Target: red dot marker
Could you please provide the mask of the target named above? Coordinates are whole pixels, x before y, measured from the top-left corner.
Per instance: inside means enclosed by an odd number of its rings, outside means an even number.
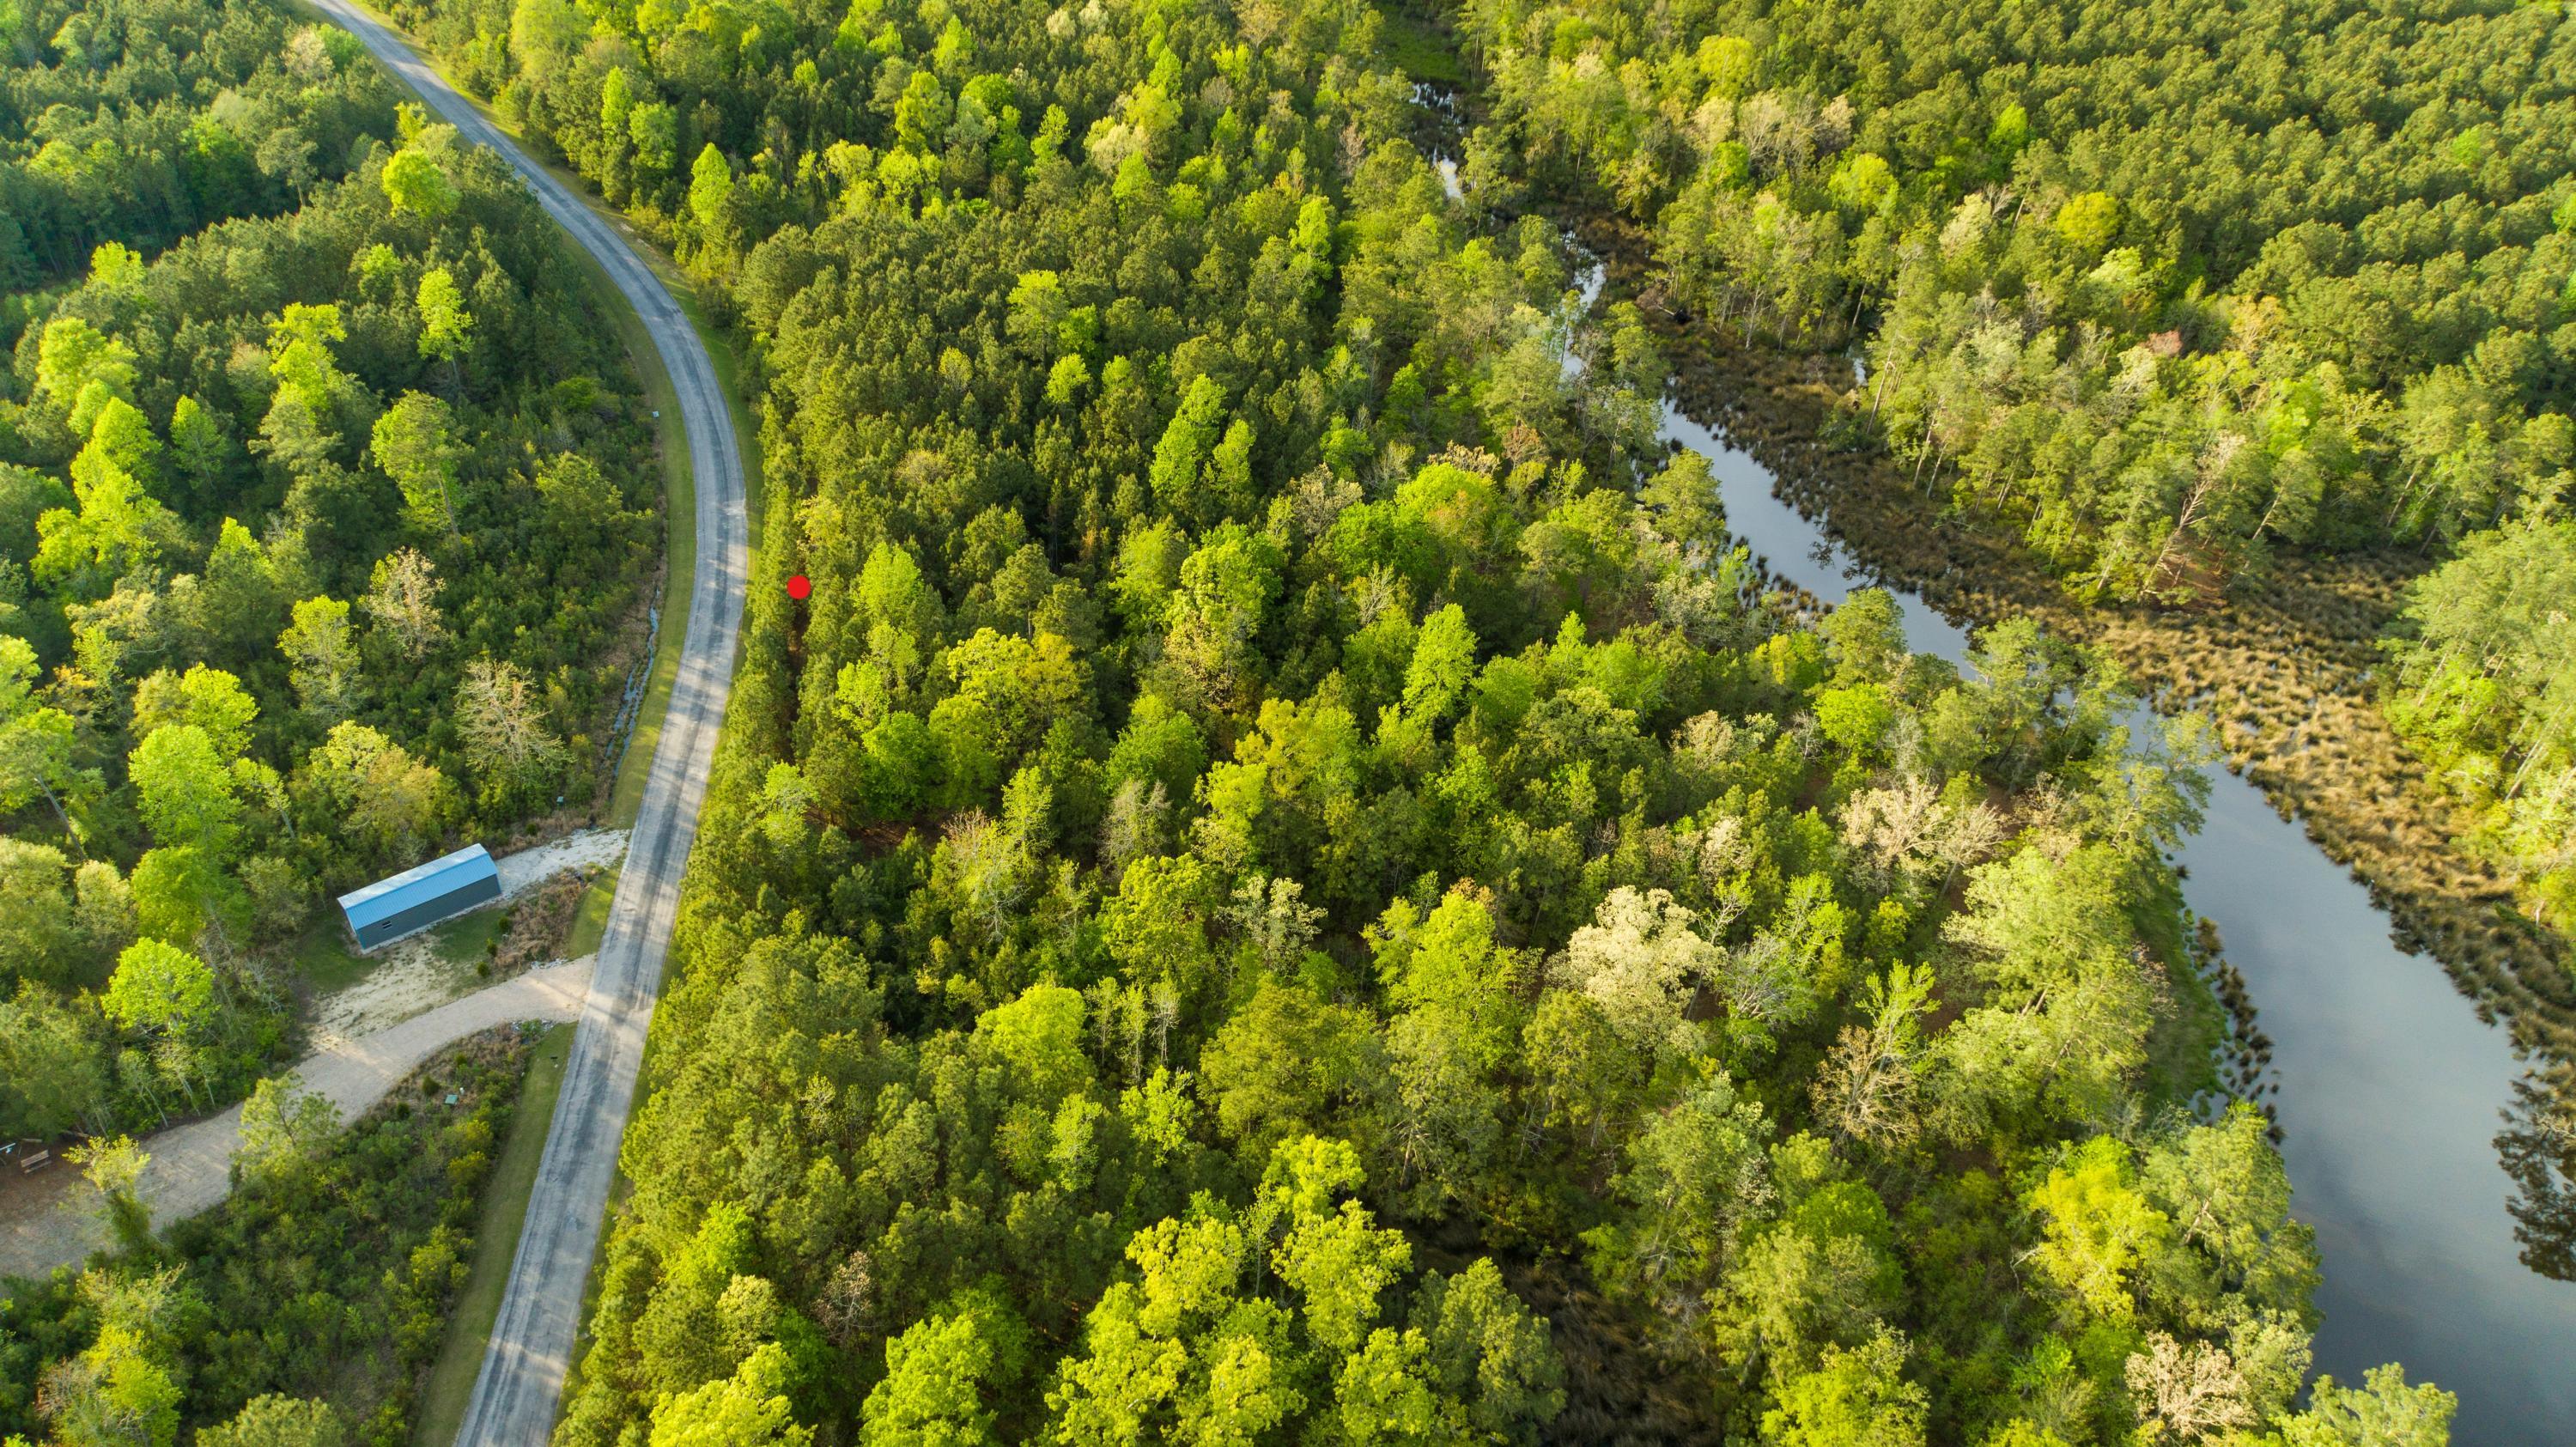
[[[787,590],[790,598],[801,601],[808,598],[812,590],[812,585],[808,577],[802,573],[791,576],[787,584]]]

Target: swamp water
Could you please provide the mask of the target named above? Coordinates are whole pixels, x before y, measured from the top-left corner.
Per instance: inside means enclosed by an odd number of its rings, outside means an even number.
[[[2215,924],[2272,1044],[2267,1076],[2298,1217],[2315,1228],[2322,1265],[2315,1370],[2356,1385],[2367,1368],[2390,1360],[2460,1396],[2453,1440],[2465,1447],[2561,1447],[2576,1440],[2576,1284],[2548,1279],[2523,1265],[2508,1204],[2515,1190],[2494,1145],[2522,1069],[2502,1027],[2485,1022],[2432,958],[2401,952],[2368,892],[2242,777],[2214,770],[2206,822],[2179,855],[2189,907]],[[1666,404],[1662,436],[1707,458],[1732,532],[1781,581],[1830,604],[1879,581],[1821,528],[1774,494],[1771,470]],[[1913,595],[1893,588],[1911,648],[1961,662],[1969,635]]]

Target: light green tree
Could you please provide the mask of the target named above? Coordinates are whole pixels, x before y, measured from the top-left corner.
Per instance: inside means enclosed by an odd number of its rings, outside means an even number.
[[[790,1371],[784,1347],[772,1341],[755,1349],[730,1377],[711,1381],[685,1393],[665,1394],[653,1405],[649,1447],[807,1447],[813,1440],[812,1429],[795,1423],[785,1389]]]
[[[165,668],[146,677],[136,686],[130,730],[136,738],[147,739],[165,725],[187,725],[199,728],[219,758],[238,759],[247,751],[258,712],[258,703],[232,673],[194,663],[182,674]]]
[[[446,401],[417,392],[405,393],[374,422],[369,456],[401,488],[412,525],[424,532],[456,533],[454,486],[463,449],[454,441],[453,414]],[[422,343],[427,346],[428,332],[424,330]]]
[[[362,847],[371,858],[388,861],[418,856],[443,827],[454,803],[452,786],[434,766],[416,757],[376,729],[344,720],[308,758],[300,785],[336,819],[345,837]]]
[[[2429,1383],[2410,1386],[2401,1367],[2390,1364],[2370,1369],[2361,1388],[2340,1386],[2331,1375],[2319,1377],[2313,1387],[2310,1410],[2280,1424],[2287,1447],[2448,1447],[2451,1421],[2458,1397]]]
[[[139,813],[157,842],[166,847],[196,847],[220,858],[228,852],[238,832],[241,809],[235,777],[203,727],[187,723],[162,725],[132,751],[127,770],[136,790]]]
[[[194,1440],[198,1447],[347,1447],[350,1437],[340,1416],[327,1402],[272,1394],[251,1399],[230,1421],[201,1429]]]
[[[384,166],[379,184],[396,211],[408,211],[434,221],[453,213],[461,196],[439,160],[417,145],[400,149]]]
[[[240,1119],[240,1137],[231,1166],[236,1176],[271,1177],[299,1171],[317,1162],[341,1125],[339,1109],[328,1097],[306,1088],[300,1076],[261,1079],[243,1103]]]
[[[66,800],[84,797],[98,788],[96,774],[74,766],[75,722],[67,712],[42,702],[34,691],[37,663],[32,645],[18,637],[0,637],[0,811],[13,811],[40,797],[48,803],[68,836],[78,840],[81,833],[66,806]]]
[[[998,1282],[963,1293],[886,1342],[887,1375],[869,1392],[861,1411],[860,1447],[996,1447],[1003,1439],[996,1431],[990,1394],[1013,1385],[1026,1372],[1030,1338]]]
[[[711,141],[703,148],[693,164],[688,199],[690,210],[703,235],[720,238],[729,222],[728,211],[735,185],[731,166]]]
[[[288,628],[281,634],[277,644],[289,663],[291,680],[305,711],[320,724],[335,724],[356,711],[362,696],[361,664],[347,603],[321,595],[295,603]]]
[[[204,962],[191,953],[157,939],[143,939],[125,948],[99,1004],[108,1017],[126,1029],[194,1035],[211,1023],[214,1013],[214,976]]]
[[[452,274],[444,266],[424,271],[416,292],[416,307],[422,322],[417,346],[421,356],[443,363],[447,370],[449,392],[456,392],[461,386],[460,362],[470,349],[474,319]]]

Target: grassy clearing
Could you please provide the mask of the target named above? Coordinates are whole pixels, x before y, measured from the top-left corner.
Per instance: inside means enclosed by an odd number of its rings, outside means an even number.
[[[378,961],[357,953],[337,919],[310,927],[296,950],[295,959],[297,970],[316,995],[326,995],[348,987],[364,977]]]
[[[597,951],[602,940],[621,871],[604,869],[590,884],[577,908],[563,948],[564,957],[576,960]]]
[[[469,1275],[452,1309],[446,1337],[423,1390],[414,1439],[419,1447],[449,1447],[456,1439],[513,1260],[575,1030],[555,1025],[533,1048],[505,1143],[486,1188]]]

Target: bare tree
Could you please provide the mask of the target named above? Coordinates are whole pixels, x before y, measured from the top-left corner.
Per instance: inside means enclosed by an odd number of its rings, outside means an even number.
[[[417,660],[448,637],[437,599],[443,586],[428,558],[408,546],[390,553],[375,565],[371,590],[361,602],[378,629],[393,639],[406,658]]]
[[[481,775],[513,785],[524,785],[544,776],[560,764],[567,749],[546,723],[544,705],[524,670],[516,665],[485,658],[468,663],[456,703],[458,725],[464,737],[468,758]]]
[[[2141,1440],[2156,1441],[2168,1436],[2183,1442],[2196,1442],[2228,1430],[2253,1426],[2256,1416],[2245,1400],[2247,1384],[2226,1350],[2206,1343],[2184,1343],[2162,1333],[2149,1333],[2147,1350],[2130,1355],[2126,1364],[2126,1379],[2146,1429]]]

